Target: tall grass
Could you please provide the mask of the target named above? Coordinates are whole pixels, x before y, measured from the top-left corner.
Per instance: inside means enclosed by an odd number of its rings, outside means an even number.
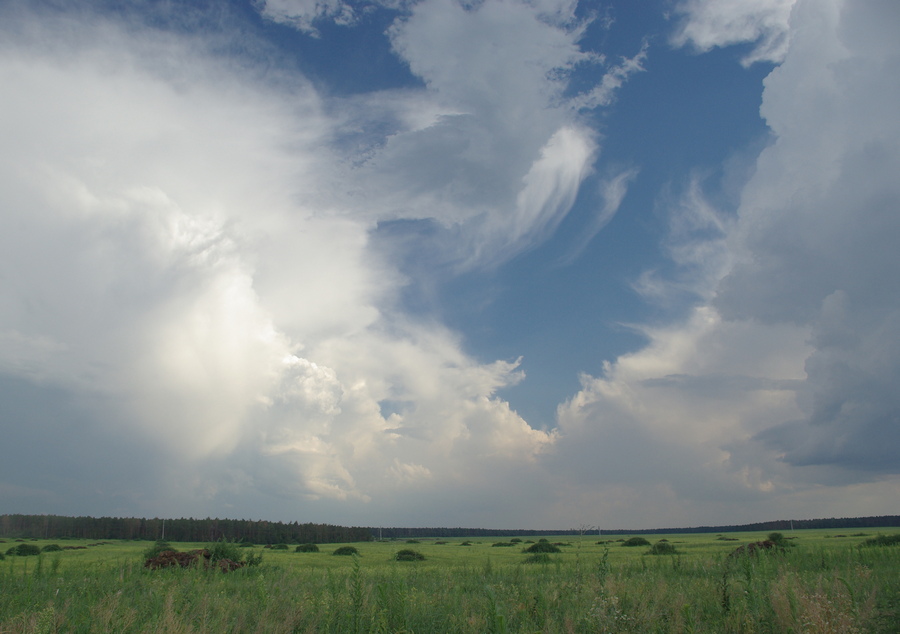
[[[756,556],[728,557],[723,553],[612,558],[608,547],[601,552],[553,555],[547,563],[523,564],[524,554],[517,557],[450,560],[439,563],[391,561],[389,557],[335,558],[323,552],[322,560],[342,560],[341,567],[306,565],[312,555],[283,554],[261,565],[228,573],[199,569],[145,570],[137,556],[88,562],[68,561],[59,553],[34,557],[12,557],[0,563],[0,633],[106,632],[177,633],[262,632],[358,633],[363,632],[547,632],[635,632],[648,633],[729,632],[861,633],[896,632],[900,594],[900,547],[799,547],[785,553],[765,552]]]

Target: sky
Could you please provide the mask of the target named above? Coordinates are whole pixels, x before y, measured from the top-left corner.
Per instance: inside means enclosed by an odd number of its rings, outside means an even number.
[[[894,0],[126,0],[0,0],[0,513],[259,519],[365,526],[642,529],[900,513],[900,140],[900,5]]]

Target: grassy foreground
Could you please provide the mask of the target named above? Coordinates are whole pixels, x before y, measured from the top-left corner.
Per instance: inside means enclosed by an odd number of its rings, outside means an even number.
[[[320,545],[319,553],[244,549],[255,554],[264,553],[263,564],[229,573],[196,569],[145,570],[141,555],[150,542],[116,542],[31,556],[10,556],[0,563],[0,633],[106,632],[312,632],[358,633],[363,632],[549,632],[794,632],[799,633],[900,632],[900,546],[860,547],[866,536],[836,536],[826,531],[797,531],[784,553],[764,552],[757,556],[727,557],[738,545],[765,539],[765,534],[643,536],[653,543],[665,538],[675,549],[675,555],[649,555],[647,547],[626,547],[619,541],[588,537],[550,537],[566,544],[542,561],[526,564],[525,543],[502,547],[484,539],[462,546],[462,540],[354,544],[361,556],[332,556],[339,545]],[[423,553],[425,561],[400,562],[391,558],[404,547]],[[62,546],[88,545],[77,540],[55,541]],[[183,551],[203,544],[173,544]],[[0,552],[17,543],[7,539]],[[51,542],[28,540],[41,548]]]

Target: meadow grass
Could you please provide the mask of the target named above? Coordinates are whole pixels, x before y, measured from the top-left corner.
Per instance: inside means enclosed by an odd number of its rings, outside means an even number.
[[[341,544],[322,544],[318,553],[245,549],[253,553],[265,552],[262,565],[229,573],[198,569],[146,570],[140,557],[149,542],[119,542],[28,557],[9,557],[0,564],[0,633],[101,632],[419,632],[666,632],[900,632],[900,547],[860,547],[866,536],[835,537],[836,531],[805,531],[786,534],[794,545],[785,552],[738,557],[727,556],[739,545],[767,538],[763,533],[726,534],[733,542],[708,534],[646,535],[651,544],[665,538],[676,547],[676,555],[648,556],[646,547],[626,548],[615,538],[548,536],[550,542],[562,542],[561,553],[547,556],[542,563],[526,564],[525,542],[512,547],[494,547],[502,539],[474,539],[465,547],[460,539],[432,540],[354,543],[361,556],[345,557],[331,555]],[[392,559],[397,551],[408,548],[424,554],[425,561],[399,562]],[[82,545],[86,542],[41,540],[30,544]],[[174,545],[184,551],[204,545],[179,543]],[[7,539],[0,552],[15,544]]]

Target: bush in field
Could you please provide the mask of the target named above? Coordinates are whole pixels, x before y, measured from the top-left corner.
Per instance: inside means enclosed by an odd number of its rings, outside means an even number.
[[[41,552],[53,552],[62,551],[62,547],[57,544],[48,544],[41,549]]]
[[[665,540],[662,540],[652,545],[647,554],[656,555],[672,555],[676,554],[676,547],[672,544]]]
[[[223,538],[215,542],[206,546],[206,550],[209,552],[209,558],[211,562],[216,562],[220,560],[229,560],[235,562],[240,562],[243,556],[238,543]]]
[[[559,547],[546,541],[540,541],[522,550],[523,553],[560,553],[561,551]]]
[[[398,561],[420,561],[425,560],[425,556],[417,551],[410,549],[404,549],[397,552],[394,559]]]
[[[344,556],[359,555],[358,551],[355,547],[351,546],[344,546],[337,549],[331,554],[339,556]]]
[[[224,570],[230,570],[245,566],[258,566],[262,561],[263,553],[253,554],[241,550],[247,545],[240,543],[223,538],[212,544],[207,545],[206,550],[209,554],[209,561],[213,564]]]
[[[278,543],[280,544],[275,544],[271,546],[272,551],[273,550],[289,550],[289,546],[287,544],[283,543]]]
[[[406,542],[408,544],[416,544],[420,543],[420,541],[416,539],[407,539]]]
[[[548,553],[537,553],[533,554],[524,560],[524,563],[529,564],[544,564],[551,563],[552,560]]]
[[[469,541],[465,541],[461,543],[460,546],[472,546],[472,543]]]
[[[39,547],[34,545],[21,543],[19,545],[12,547],[6,551],[6,555],[21,556],[28,556],[39,555],[41,551]]]
[[[779,532],[773,532],[768,534],[767,541],[773,542],[777,548],[784,549],[793,546],[783,534]]]
[[[306,553],[313,552],[319,552],[319,549],[317,545],[312,543],[299,544],[295,549],[295,552],[302,552]]]
[[[511,542],[498,542],[493,544],[492,543],[492,547],[511,547],[515,546],[515,544]]]
[[[633,537],[624,541],[621,545],[627,547],[650,546],[650,542],[646,539],[642,537]]]
[[[512,538],[511,540],[510,538],[510,543],[520,543],[523,541],[519,538]]]
[[[143,551],[142,556],[144,560],[153,558],[165,551],[177,551],[177,549],[173,548],[169,543],[163,540],[157,540],[154,544]]]
[[[894,535],[881,535],[865,540],[860,546],[868,547],[889,546],[900,545],[900,534],[896,534]]]

